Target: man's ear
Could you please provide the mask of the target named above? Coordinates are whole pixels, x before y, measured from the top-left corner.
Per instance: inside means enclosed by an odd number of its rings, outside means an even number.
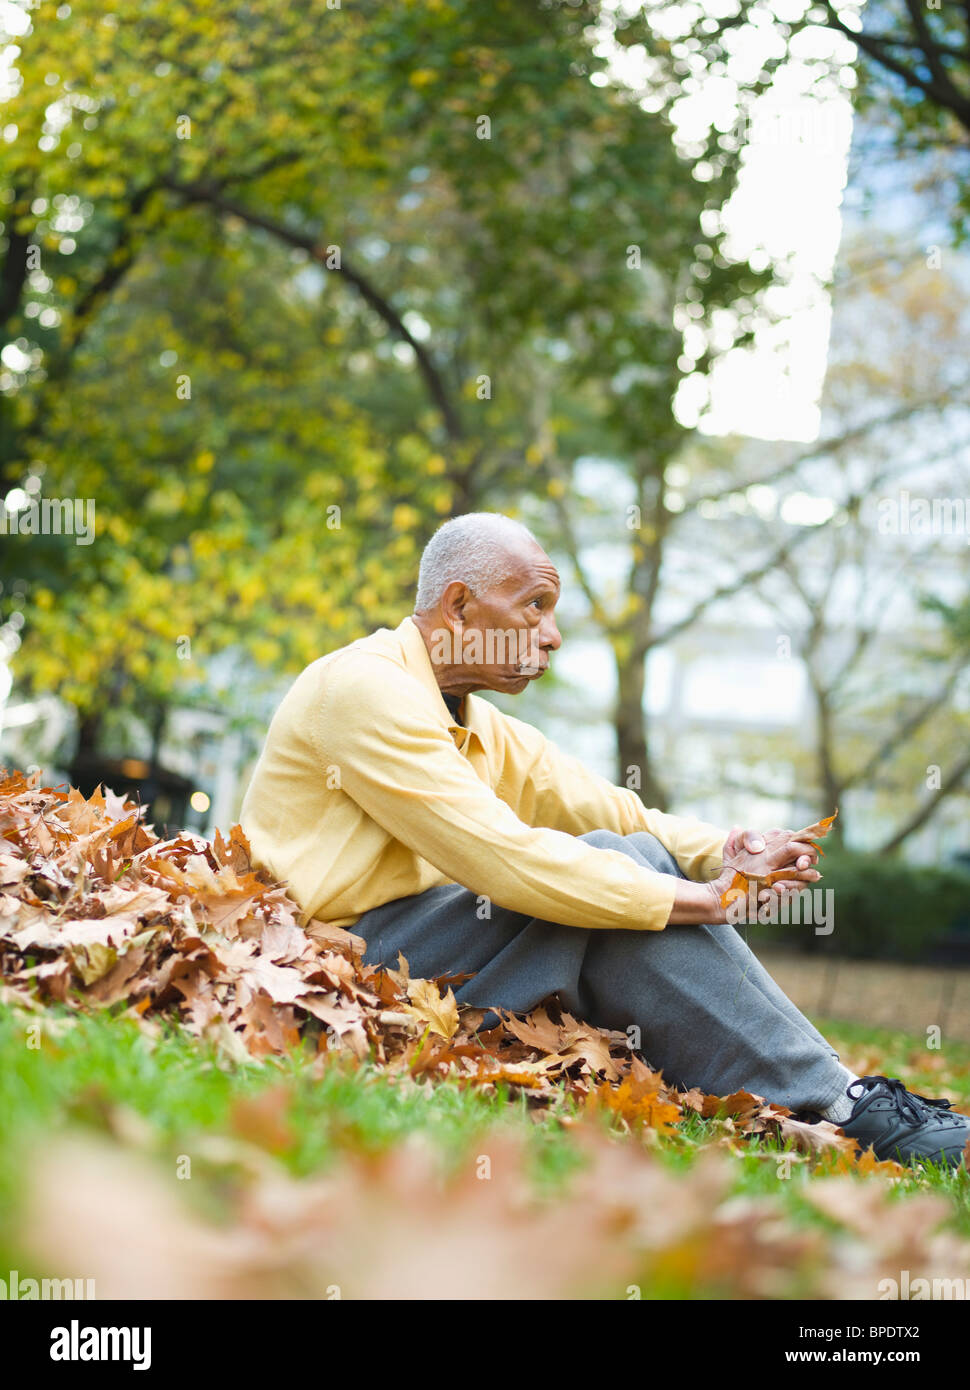
[[[463,582],[456,580],[447,585],[441,596],[440,605],[443,617],[455,624],[461,626],[464,622],[464,610],[470,595],[469,591]]]

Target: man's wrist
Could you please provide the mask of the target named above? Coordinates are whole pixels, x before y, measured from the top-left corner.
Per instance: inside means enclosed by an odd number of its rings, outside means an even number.
[[[725,910],[720,903],[725,887],[723,872],[717,879],[704,885],[710,892],[712,900],[712,916],[706,920],[714,924],[724,923],[727,919]],[[733,871],[731,877],[733,878]]]
[[[720,897],[724,889],[723,875],[717,881],[700,883],[690,880],[677,880],[674,900],[668,919],[668,925],[691,925],[726,922],[725,910],[720,906]]]

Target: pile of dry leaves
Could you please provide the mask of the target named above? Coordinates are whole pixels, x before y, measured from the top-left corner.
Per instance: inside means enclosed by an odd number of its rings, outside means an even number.
[[[463,1084],[523,1088],[541,1105],[567,1090],[592,1110],[607,1110],[652,1143],[691,1111],[714,1121],[724,1144],[733,1148],[742,1137],[769,1134],[789,1139],[806,1154],[835,1150],[845,1166],[900,1174],[898,1164],[877,1163],[831,1123],[802,1124],[786,1109],[744,1091],[727,1097],[677,1091],[629,1049],[627,1035],[582,1024],[549,1001],[523,1019],[502,1011],[500,1027],[476,1033],[485,1011],[457,1005],[450,982],[412,979],[402,956],[397,971],[363,964],[364,941],[351,932],[313,920],[301,929],[298,908],[282,886],[252,864],[247,838],[236,824],[225,839],[217,830],[212,844],[191,832],[163,842],[141,821],[145,808],[100,789],[92,796],[36,785],[36,779],[3,770],[0,794],[0,1002],[37,1012],[50,1000],[78,1010],[112,1007],[136,1015],[149,1030],[162,1015],[242,1057],[279,1053],[308,1036],[320,1052],[343,1048],[411,1078],[454,1078]]]

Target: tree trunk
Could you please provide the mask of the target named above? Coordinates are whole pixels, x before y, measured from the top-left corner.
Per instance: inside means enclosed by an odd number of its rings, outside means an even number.
[[[153,770],[157,769],[160,764],[160,753],[168,715],[168,706],[164,704],[158,704],[153,711],[150,725],[152,738],[150,759]]]
[[[633,540],[628,581],[629,594],[636,604],[612,642],[617,670],[616,736],[620,783],[626,786],[634,768],[639,772],[639,793],[646,806],[666,811],[669,803],[668,794],[652,762],[647,724],[643,707],[646,679],[646,659],[651,646],[654,607],[659,589],[664,544],[671,518],[664,504],[665,453],[659,458],[640,456],[636,483],[639,515],[649,519],[643,527],[638,523],[636,536]]]
[[[79,716],[77,745],[75,755],[76,762],[93,757],[97,753],[103,718],[102,712],[90,712]]]
[[[666,811],[668,801],[667,792],[659,780],[652,765],[643,710],[646,652],[637,646],[632,656],[625,660],[614,646],[617,676],[617,697],[614,717],[617,751],[617,783],[635,789],[647,806]]]
[[[812,685],[816,703],[816,717],[818,772],[823,804],[820,814],[829,815],[838,807],[844,788],[835,770],[833,748],[832,717],[828,693],[819,683],[812,679]],[[830,828],[829,835],[831,842],[843,846],[846,838],[845,808],[839,806],[839,814]]]

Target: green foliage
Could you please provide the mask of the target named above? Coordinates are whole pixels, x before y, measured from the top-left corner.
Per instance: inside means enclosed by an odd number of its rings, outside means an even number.
[[[546,430],[537,383],[566,455],[591,440],[623,450],[649,442],[666,453],[680,435],[671,417],[680,335],[671,328],[671,309],[687,292],[707,308],[731,301],[736,273],[700,221],[731,190],[732,166],[699,183],[672,144],[664,112],[649,113],[606,79],[603,53],[593,52],[594,25],[612,24],[621,41],[653,42],[641,21],[604,14],[599,4],[481,6],[470,0],[331,8],[324,0],[289,10],[260,0],[244,12],[225,0],[200,10],[167,0],[109,14],[94,0],[31,10],[31,28],[17,43],[12,140],[2,145],[6,282],[17,290],[24,240],[41,251],[41,269],[24,275],[18,291],[4,300],[6,332],[32,356],[22,372],[10,370],[1,397],[0,469],[50,495],[95,498],[96,545],[66,547],[61,537],[9,541],[3,552],[3,579],[30,583],[16,676],[28,690],[56,690],[83,712],[211,695],[211,657],[229,650],[278,674],[381,623],[397,622],[408,601],[420,546],[443,515],[545,485],[529,441]],[[630,268],[628,247],[638,247],[642,269]]]
[[[768,941],[810,953],[852,958],[926,962],[946,938],[961,940],[970,954],[970,873],[958,868],[912,865],[898,858],[832,850],[827,853],[820,865],[823,875],[817,889],[833,891],[831,922],[835,924],[832,933],[817,935],[813,925],[802,924],[750,925],[747,929],[752,946]]]

